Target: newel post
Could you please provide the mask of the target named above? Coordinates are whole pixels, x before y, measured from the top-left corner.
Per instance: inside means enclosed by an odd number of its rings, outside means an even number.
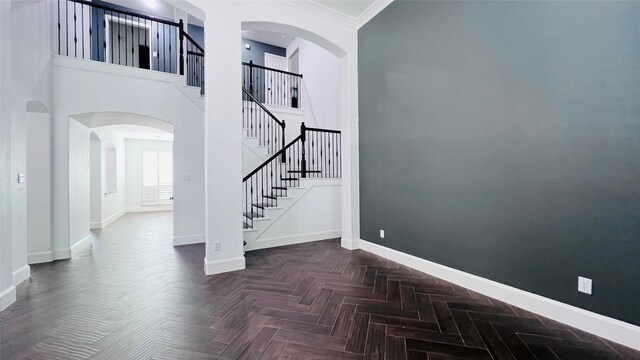
[[[306,127],[304,123],[305,122],[302,122],[301,127],[301,133],[302,149],[301,170],[301,176],[302,178],[306,178],[307,173],[306,158],[305,146],[306,140]]]
[[[179,73],[180,75],[184,75],[184,23],[182,19],[180,19],[179,22],[179,43],[180,41],[179,54],[180,58],[179,63]]]

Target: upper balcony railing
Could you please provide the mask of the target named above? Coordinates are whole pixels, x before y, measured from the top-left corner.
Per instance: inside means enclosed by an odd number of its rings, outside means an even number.
[[[185,32],[183,20],[176,22],[139,13],[109,5],[82,0],[56,0],[54,14],[57,21],[54,38],[54,52],[59,55],[175,74],[186,75],[187,85],[200,87],[204,95],[204,49]]]
[[[285,107],[300,108],[300,88],[303,76],[304,75],[277,69],[255,64],[251,61],[248,63],[242,62],[243,74],[243,87],[248,90],[251,95],[264,104]]]

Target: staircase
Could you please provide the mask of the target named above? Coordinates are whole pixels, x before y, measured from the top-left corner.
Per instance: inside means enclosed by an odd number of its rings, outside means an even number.
[[[259,98],[270,98],[266,96],[255,96],[255,91],[250,91],[244,85],[242,89],[243,101],[243,122],[245,147],[250,147],[256,157],[265,156],[264,160],[243,177],[243,226],[245,242],[248,250],[259,248],[253,241],[271,226],[293,206],[314,186],[321,180],[334,179],[338,180],[341,176],[341,133],[337,130],[309,128],[303,122],[299,130],[288,130],[284,121],[277,118]],[[286,131],[299,131],[298,135],[286,144]]]

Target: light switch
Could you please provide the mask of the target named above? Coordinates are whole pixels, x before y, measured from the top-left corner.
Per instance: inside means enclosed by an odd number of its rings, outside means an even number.
[[[18,183],[25,183],[25,174],[19,173],[18,176]]]

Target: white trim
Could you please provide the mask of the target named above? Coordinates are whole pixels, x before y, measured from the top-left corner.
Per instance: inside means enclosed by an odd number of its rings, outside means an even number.
[[[192,235],[174,236],[173,241],[173,246],[178,246],[205,243],[206,239],[205,235],[203,234],[195,234],[197,235]]]
[[[331,239],[337,238],[341,236],[341,229],[337,229],[331,230],[317,232],[313,232],[293,235],[260,239],[248,243],[245,247],[245,251],[249,251],[274,247],[288,245]]]
[[[354,242],[354,240],[344,237],[342,237],[341,240],[341,244],[342,248],[344,248],[348,250],[355,250],[359,249],[359,242],[357,238]]]
[[[126,211],[127,213],[146,212],[156,212],[173,211],[173,205],[161,205],[159,206],[144,206],[127,208]]]
[[[72,246],[70,247],[69,252],[70,258],[72,258],[76,256],[83,250],[92,246],[92,241],[91,243],[92,235],[90,234]]]
[[[6,310],[5,309],[16,301],[16,290],[14,285],[11,285],[11,286],[4,290],[5,291],[0,292],[0,311]]]
[[[36,264],[50,262],[54,260],[54,252],[50,250],[48,251],[37,252],[29,253],[27,255],[27,260],[28,264]]]
[[[246,267],[246,262],[244,256],[239,257],[212,261],[208,261],[206,257],[204,259],[204,270],[206,275],[211,275],[228,272],[240,270],[244,270]]]
[[[582,330],[635,349],[640,350],[640,327],[541,296],[455,269],[404,253],[360,239],[359,243],[360,249],[391,260],[485,295]]]
[[[26,265],[18,269],[13,272],[13,285],[16,286],[26,280],[30,277],[30,265]]]
[[[281,0],[277,0],[279,3],[284,4],[326,20],[329,20],[341,25],[352,28],[357,28],[356,26],[358,22],[356,18],[352,16],[321,4],[313,1],[303,1]]]
[[[105,227],[109,225],[116,220],[125,214],[126,214],[127,210],[128,209],[122,209],[106,219],[101,222],[101,228]]]
[[[392,0],[376,0],[366,9],[360,14],[356,21],[356,26],[358,29],[360,28],[372,19],[386,7],[394,1]]]

